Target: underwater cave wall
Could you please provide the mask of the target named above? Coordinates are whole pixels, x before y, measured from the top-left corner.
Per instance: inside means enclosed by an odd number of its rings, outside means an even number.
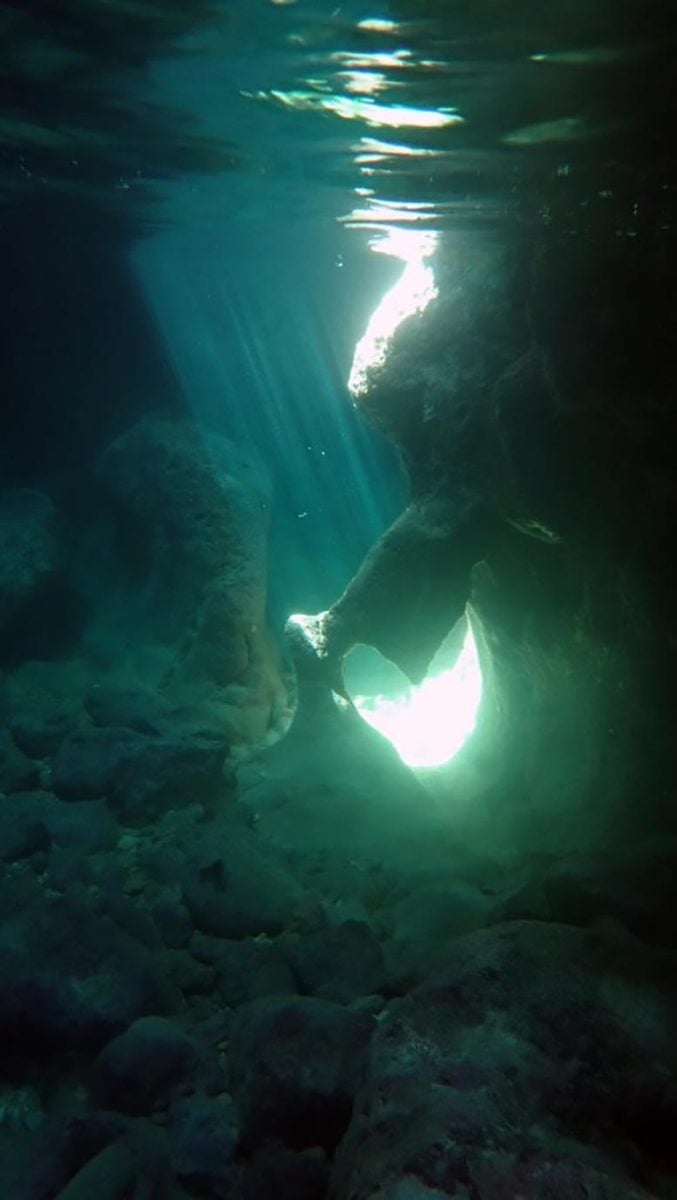
[[[498,842],[546,852],[613,844],[674,824],[669,798],[672,752],[668,657],[675,649],[670,627],[668,540],[674,524],[675,496],[670,470],[669,411],[674,379],[667,312],[674,311],[674,292],[650,222],[642,238],[620,237],[612,222],[592,230],[570,229],[562,212],[553,223],[532,219],[522,237],[459,236],[439,266],[440,296],[423,315],[401,325],[386,363],[373,370],[362,406],[366,416],[396,440],[408,465],[413,503],[428,503],[431,496],[467,507],[469,500],[492,515],[469,590],[492,665],[480,731],[450,775],[450,789],[477,801],[479,826]]]

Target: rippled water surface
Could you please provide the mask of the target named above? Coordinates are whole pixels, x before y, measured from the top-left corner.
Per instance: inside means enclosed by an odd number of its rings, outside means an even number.
[[[436,228],[505,219],[553,177],[568,187],[577,172],[601,190],[670,157],[675,105],[671,68],[676,20],[673,8],[661,0],[560,0],[548,5],[525,0],[509,6],[496,0],[409,0],[383,5],[329,0],[236,0],[232,3],[191,5],[107,0],[74,0],[54,5],[48,18],[38,3],[0,9],[5,44],[0,142],[5,192],[28,186],[85,189],[120,212],[158,221],[197,212],[206,218],[223,204],[223,173],[228,172],[228,218],[278,210],[290,219],[308,212],[330,214],[349,225],[418,224]],[[142,202],[165,181],[182,179],[187,191],[146,212]]]

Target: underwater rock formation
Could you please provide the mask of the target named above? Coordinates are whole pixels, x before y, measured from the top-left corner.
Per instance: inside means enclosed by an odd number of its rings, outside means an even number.
[[[266,547],[270,492],[264,471],[230,441],[191,423],[150,416],[109,445],[94,474],[103,499],[81,540],[109,537],[101,582],[89,580],[87,621],[72,657],[10,664],[2,682],[2,768],[0,1063],[7,1081],[0,1118],[0,1177],[12,1200],[135,1196],[248,1200],[387,1200],[593,1195],[598,1200],[666,1200],[672,1186],[674,943],[674,845],[648,828],[666,801],[649,792],[646,729],[634,685],[645,677],[647,702],[661,693],[650,667],[665,632],[658,581],[642,574],[652,552],[637,542],[673,493],[647,487],[640,501],[629,484],[656,480],[653,462],[630,467],[616,438],[591,441],[599,461],[624,484],[610,499],[590,467],[590,446],[569,464],[558,438],[571,448],[593,404],[573,358],[570,377],[516,316],[490,354],[501,302],[494,290],[493,316],[483,329],[479,292],[462,329],[458,374],[444,327],[462,302],[457,293],[395,342],[395,363],[373,378],[364,406],[401,446],[410,471],[412,500],[328,611],[291,627],[298,677],[297,715],[286,737],[242,762],[237,747],[266,742],[284,689],[265,626]],[[341,660],[354,642],[368,642],[417,680],[469,599],[485,637],[487,706],[474,742],[433,794],[335,692],[342,692]],[[88,577],[83,555],[69,566],[73,584]],[[523,450],[528,437],[538,437],[541,459]]]
[[[433,258],[437,294],[421,313],[403,320],[392,334],[385,353],[366,369],[363,385],[354,401],[367,420],[395,441],[405,464],[413,498],[419,500],[428,496],[448,502],[467,491],[495,504],[506,483],[493,415],[492,394],[497,382],[524,354],[530,343],[530,332],[526,321],[524,283],[517,271],[514,253],[498,238],[489,234],[479,237],[468,232],[458,239],[452,238],[446,256],[441,248]]]
[[[88,616],[80,647],[84,671],[77,700],[78,720],[92,740],[91,722],[98,727],[102,747],[117,737],[124,757],[133,756],[135,746],[158,756],[161,738],[186,745],[211,738],[226,744],[261,740],[279,717],[284,701],[276,653],[268,632],[265,613],[270,485],[259,461],[223,437],[187,420],[148,417],[109,444],[96,468],[97,499],[89,528],[72,566],[73,585],[87,596]],[[27,744],[31,739],[29,725],[40,718],[27,712],[12,719],[25,727],[17,736]],[[100,582],[92,577],[90,544],[100,561]],[[37,731],[33,741],[49,736]]]
[[[231,1088],[242,1119],[245,1145],[257,1145],[269,1138],[280,1139],[295,1150],[319,1146],[331,1151],[340,1140],[347,1126],[364,1056],[373,1028],[373,1017],[317,998],[280,996],[259,999],[241,1007],[234,1027],[230,1071]]]
[[[58,568],[60,547],[59,542],[60,523],[56,508],[48,496],[34,489],[15,488],[0,492],[0,629],[43,589],[53,578]]]
[[[514,276],[507,253],[497,244],[480,243],[440,267],[439,294],[423,313],[402,322],[389,341],[386,353],[367,368],[355,402],[371,423],[395,441],[408,475],[411,502],[372,548],[342,594],[324,614],[291,619],[286,632],[300,680],[324,677],[328,686],[345,695],[341,677],[341,661],[355,644],[371,645],[401,669],[416,684],[421,682],[440,643],[461,617],[472,594],[472,567],[489,556],[500,536],[502,523],[510,511],[508,471],[492,409],[491,394],[498,378],[523,352],[526,333],[523,314],[515,315]]]
[[[664,1136],[675,1115],[674,1061],[664,1039],[674,989],[674,953],[657,958],[616,927],[586,933],[563,925],[515,921],[459,939],[450,950],[445,967],[406,998],[391,1005],[371,1042],[366,1080],[358,1096],[350,1128],[338,1152],[329,1194],[336,1199],[413,1196],[561,1198],[586,1194],[599,1200],[648,1200],[675,1162]],[[597,1130],[594,1147],[589,1140],[590,1128]]]
[[[187,675],[224,685],[240,680],[257,659],[264,636],[264,621],[269,485],[262,468],[226,439],[190,423],[149,418],[110,444],[103,457],[99,476],[126,515],[135,521],[154,572],[150,584],[155,602],[163,605],[168,619],[187,633],[181,668]]]
[[[166,326],[153,353],[138,285],[105,214],[124,205],[130,158],[147,147],[161,113],[118,104],[113,82],[153,45],[173,46],[192,19],[175,3],[69,3],[43,39],[35,2],[8,18],[9,80],[22,88],[51,62],[55,77],[34,101],[10,105],[4,145],[31,153],[17,162],[26,220],[9,220],[22,312],[2,475],[12,482],[0,492],[0,1192],[10,1200],[675,1200],[674,311],[667,162],[650,184],[625,154],[624,122],[609,141],[551,144],[552,131],[591,128],[588,117],[557,117],[602,57],[595,98],[623,90],[606,7],[627,18],[633,106],[672,113],[671,39],[660,52],[671,64],[664,93],[645,68],[638,6],[527,5],[495,73],[496,4],[392,3],[393,26],[332,11],[329,31],[303,5],[263,5],[279,30],[298,20],[298,45],[338,74],[333,49],[414,43],[426,14],[483,17],[478,68],[473,46],[450,66],[468,102],[449,154],[397,153],[412,200],[430,171],[453,193],[434,264],[439,296],[395,333],[355,402],[396,447],[411,486],[403,514],[385,531],[342,592],[290,624],[296,676],[266,628],[269,519],[298,529],[298,554],[313,519],[306,570],[287,564],[289,540],[274,545],[294,587],[332,566],[334,517],[342,530],[370,495],[374,459],[344,481],[322,439],[329,424],[318,395],[269,368],[300,344],[330,372],[363,297],[334,291],[327,273],[329,342],[323,347],[281,279],[280,333],[256,274],[273,241],[290,230],[265,206],[267,232],[257,262],[225,237],[214,294],[172,296],[174,330],[197,335],[207,312],[230,391],[186,370]],[[356,642],[396,662],[415,684],[469,603],[484,673],[476,734],[446,768],[414,774],[346,698],[340,663]],[[81,173],[43,119],[69,98],[69,113],[103,62],[115,61],[87,125],[71,130],[72,153],[92,147]],[[551,33],[580,7],[586,40],[551,64],[550,114],[531,114],[543,67],[526,39]],[[246,147],[256,177],[272,189],[273,159],[294,179],[294,219],[301,226],[314,189],[294,145]],[[218,210],[217,226],[260,220],[241,179]],[[105,187],[100,219],[80,232],[88,194],[66,216],[73,188]],[[476,187],[510,208],[491,233],[473,208]],[[169,154],[162,137],[148,163],[195,163],[200,144],[188,138]],[[217,61],[232,14],[237,38],[250,5],[218,6]],[[469,149],[476,128],[502,146],[495,178],[485,148]],[[304,487],[327,487],[326,509],[295,505]],[[398,87],[415,77],[414,60],[394,52]],[[313,121],[327,129],[330,93],[318,87]],[[507,96],[515,73],[534,82],[529,97]],[[420,61],[428,86],[447,85],[427,56]],[[30,256],[15,234],[40,220]],[[242,342],[249,371],[235,369],[228,356]],[[375,190],[399,179],[376,163]],[[263,467],[237,431],[271,455]],[[61,181],[60,216],[44,198]],[[222,418],[228,438],[194,416]],[[265,342],[280,337],[280,356],[266,360]],[[486,102],[499,74],[498,116]]]
[[[159,1098],[171,1094],[196,1075],[198,1070],[198,1049],[191,1039],[167,1018],[143,1017],[129,1025],[125,1031],[106,1045],[93,1064],[94,1089],[103,1106],[138,1115],[150,1112]]]
[[[345,694],[341,674],[342,660],[357,643],[372,646],[397,665],[415,684],[420,682],[443,638],[463,615],[472,591],[472,566],[486,554],[495,526],[495,519],[480,495],[459,491],[447,498],[423,497],[412,502],[373,547],[343,593],[327,611],[312,618],[291,618],[286,631],[301,683],[324,681],[337,692]]]
[[[52,784],[55,795],[63,800],[76,802],[105,796],[110,809],[122,822],[148,821],[169,805],[206,800],[215,792],[221,778],[226,749],[222,738],[149,736],[126,729],[106,728],[102,729],[84,729],[68,736],[61,745],[53,763]]]
[[[178,1100],[172,1105],[170,1129],[173,1151],[172,1155],[177,1179],[190,1191],[200,1195],[222,1195],[233,1189],[237,1181],[236,1154],[240,1133],[238,1116],[234,1105],[226,1094],[215,1098],[208,1096],[193,1096]]]

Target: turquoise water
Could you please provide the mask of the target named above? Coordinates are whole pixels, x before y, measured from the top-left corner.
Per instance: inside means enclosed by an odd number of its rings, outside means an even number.
[[[622,1200],[676,1200],[675,1010],[677,830],[674,802],[675,256],[675,5],[664,0],[193,0],[27,0],[0,8],[0,1192],[8,1200]]]
[[[442,258],[478,230],[503,229],[514,247],[538,222],[554,222],[574,238],[641,237],[651,223],[666,253],[672,232],[661,218],[661,157],[669,155],[672,93],[667,81],[668,15],[664,5],[526,4],[508,15],[496,4],[366,6],[362,4],[256,2],[198,6],[183,14],[174,6],[72,5],[43,23],[38,8],[6,16],[8,39],[3,169],[6,204],[27,196],[42,227],[68,200],[145,234],[129,255],[156,326],[164,357],[192,413],[257,450],[275,476],[275,538],[287,566],[273,572],[275,591],[283,572],[292,578],[273,608],[322,607],[346,582],[368,545],[400,508],[403,491],[395,454],[353,414],[344,388],[355,347],[379,298],[398,274],[398,261],[367,253],[370,242],[393,230],[434,232]],[[77,246],[60,269],[80,274]],[[125,340],[112,323],[110,342]]]

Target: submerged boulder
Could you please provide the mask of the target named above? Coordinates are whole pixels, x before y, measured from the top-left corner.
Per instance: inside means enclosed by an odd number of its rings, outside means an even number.
[[[292,924],[302,910],[305,902],[304,892],[287,868],[283,860],[252,832],[229,821],[216,820],[212,825],[208,834],[187,847],[187,858],[180,875],[183,901],[197,930],[212,937],[222,939],[243,939],[265,935],[273,936]]]
[[[123,1033],[108,1044],[99,1055],[94,1068],[97,1093],[108,1106],[130,1113],[139,1114],[150,1112],[157,1103],[168,1099],[177,1086],[189,1079],[197,1064],[198,1052],[194,1041],[177,1025],[165,1018],[149,1016],[138,1019]]]
[[[4,796],[0,801],[0,861],[14,862],[29,857],[41,850],[61,851],[75,862],[87,857],[95,851],[110,847],[116,839],[119,828],[102,800],[87,801],[75,807],[58,801],[51,793],[43,791],[25,791]]]
[[[216,1098],[195,1095],[178,1100],[172,1107],[170,1117],[170,1132],[173,1150],[174,1166],[178,1180],[197,1194],[217,1197],[228,1194],[235,1172],[234,1158],[239,1138],[237,1114],[230,1098],[226,1095]]]
[[[89,685],[91,676],[90,668],[79,658],[26,661],[4,678],[0,695],[0,712],[18,749],[30,758],[40,760],[52,758],[67,735],[81,724],[83,719],[82,700],[83,693]]]
[[[255,454],[208,428],[191,421],[148,416],[112,442],[102,454],[96,475],[106,498],[100,536],[106,536],[112,548],[107,567],[116,592],[110,597],[96,588],[97,608],[88,632],[89,647],[105,664],[106,678],[98,678],[86,697],[86,707],[96,726],[123,726],[141,733],[171,733],[172,729],[196,731],[199,724],[218,725],[232,744],[262,742],[283,721],[286,699],[277,655],[266,624],[267,551],[271,491],[267,472]]]
[[[6,1195],[14,1200],[106,1200],[126,1200],[133,1195],[140,1198],[172,1196],[171,1183],[170,1151],[165,1133],[148,1120],[129,1118],[110,1111],[48,1118],[29,1138],[0,1146],[0,1174]]]
[[[366,921],[347,920],[336,927],[302,934],[292,932],[286,935],[282,943],[285,955],[288,959],[301,990],[335,1002],[347,1004],[366,996],[378,993],[386,986],[386,969],[381,944]]]
[[[166,805],[188,803],[207,799],[212,796],[220,781],[226,750],[224,743],[209,737],[149,736],[126,729],[107,727],[99,729],[83,729],[71,734],[61,746],[54,761],[53,786],[56,796],[65,801],[83,801],[103,797],[122,822],[142,823],[156,815]]]
[[[294,976],[278,943],[265,935],[238,939],[214,937],[195,931],[190,942],[190,952],[194,959],[211,967],[215,973],[215,988],[220,1003],[233,1007],[266,995],[291,995],[296,987]]]
[[[231,1066],[231,1090],[241,1118],[245,1143],[252,1147],[267,1138],[278,1138],[295,1150],[318,1146],[333,1149],[341,1138],[348,1124],[366,1050],[374,1025],[369,1014],[352,1011],[325,1000],[294,996],[263,998],[242,1006],[238,1011],[232,1034]]]
[[[585,931],[561,925],[517,921],[466,935],[451,946],[445,969],[407,997],[391,1005],[372,1041],[365,1083],[357,1099],[351,1126],[338,1152],[330,1193],[334,1200],[412,1197],[435,1195],[496,1200],[520,1195],[527,1200],[588,1196],[601,1200],[649,1200],[659,1175],[676,1167],[670,1131],[677,1116],[677,1092],[670,1078],[676,1064],[671,1030],[677,962],[673,953],[654,953],[616,929]]]
[[[162,955],[151,951],[119,927],[110,917],[97,915],[81,897],[47,899],[36,889],[23,891],[11,880],[0,889],[0,908],[6,914],[0,935],[0,963],[2,978],[0,1001],[1,1053],[22,1054],[31,1060],[48,1049],[97,1048],[127,1027],[134,1019],[150,1012],[163,1013],[174,1010],[180,999],[169,981]]]
[[[224,685],[244,677],[264,633],[267,534],[269,507],[269,482],[261,464],[221,435],[190,422],[147,417],[108,446],[100,465],[99,478],[146,545],[146,559],[153,567],[148,589],[166,624],[183,633],[182,667],[189,675]]]
[[[39,772],[36,764],[19,749],[7,733],[0,731],[0,792],[10,793],[23,791],[36,787],[39,781]]]

